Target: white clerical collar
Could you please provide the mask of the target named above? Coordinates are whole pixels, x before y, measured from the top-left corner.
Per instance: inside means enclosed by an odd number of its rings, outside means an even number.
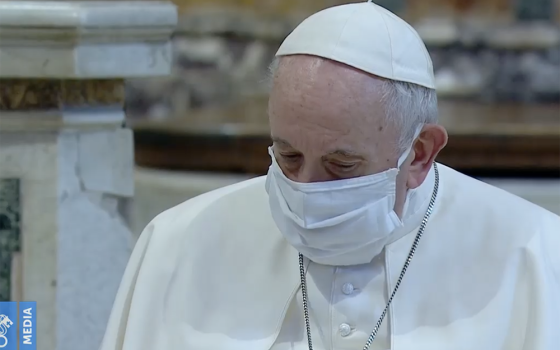
[[[416,230],[419,227],[426,212],[435,186],[435,170],[432,166],[423,183],[418,187],[408,191],[406,200],[404,206],[402,219],[404,226],[398,229],[391,234],[386,244],[391,244],[409,233]]]

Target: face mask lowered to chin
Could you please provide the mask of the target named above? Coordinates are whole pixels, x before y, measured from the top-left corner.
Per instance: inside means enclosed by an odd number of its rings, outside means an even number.
[[[381,173],[355,178],[315,183],[298,183],[287,178],[277,163],[271,147],[269,151],[272,161],[266,180],[266,187],[269,197],[269,203],[273,218],[280,231],[291,245],[307,258],[318,264],[337,266],[355,265],[368,263],[382,251],[390,234],[404,225],[394,211],[396,196],[396,179],[401,166],[411,151],[411,146],[398,160],[397,168],[393,168]]]

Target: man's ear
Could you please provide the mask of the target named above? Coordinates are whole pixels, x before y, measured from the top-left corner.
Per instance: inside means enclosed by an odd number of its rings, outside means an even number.
[[[422,184],[430,170],[435,159],[439,153],[445,146],[447,144],[448,136],[447,132],[444,127],[436,124],[429,124],[424,126],[419,136],[413,146],[414,154],[414,158],[411,163],[409,169],[409,173],[407,181],[408,188],[416,188]]]

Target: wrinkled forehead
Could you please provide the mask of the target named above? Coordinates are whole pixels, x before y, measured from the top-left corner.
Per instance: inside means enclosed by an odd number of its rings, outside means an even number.
[[[283,140],[294,148],[301,152],[324,153],[341,150],[373,156],[383,151],[379,144],[391,144],[391,138],[395,137],[394,129],[388,124],[383,103],[383,91],[384,81],[345,65],[316,57],[299,55],[281,58],[273,79],[273,83],[269,101],[269,115],[272,138],[276,140]]]
[[[382,96],[377,96],[383,81],[369,74],[349,66],[333,61],[315,56],[301,55],[294,55],[279,58],[273,79],[273,92],[292,93],[300,93],[309,90],[321,90],[317,92],[328,93],[333,97],[338,97],[339,102],[346,102],[353,101],[362,104]]]

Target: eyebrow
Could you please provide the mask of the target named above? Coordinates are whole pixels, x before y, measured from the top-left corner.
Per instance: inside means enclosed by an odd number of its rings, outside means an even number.
[[[323,156],[323,158],[331,156],[337,155],[350,158],[358,158],[363,159],[365,158],[361,155],[355,152],[348,150],[341,149],[337,149],[327,154],[328,155]]]
[[[280,144],[284,146],[292,147],[291,144],[287,141],[281,138],[276,137],[272,136],[271,135],[272,142]]]
[[[335,150],[330,152],[322,157],[323,159],[327,157],[337,155],[352,158],[356,158],[365,159],[363,156],[353,151],[342,149],[337,149]],[[289,142],[281,138],[272,136],[271,138],[273,142],[282,145],[282,146],[291,147],[293,148]]]

